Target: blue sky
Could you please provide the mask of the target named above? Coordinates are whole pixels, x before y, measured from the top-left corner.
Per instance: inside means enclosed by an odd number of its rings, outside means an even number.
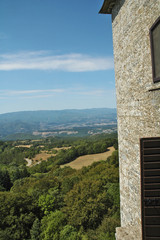
[[[97,14],[103,4],[103,0],[80,0],[44,0],[0,0],[0,107],[0,113],[31,110],[45,110],[74,109],[111,107],[116,107],[113,55],[112,39],[111,16]]]

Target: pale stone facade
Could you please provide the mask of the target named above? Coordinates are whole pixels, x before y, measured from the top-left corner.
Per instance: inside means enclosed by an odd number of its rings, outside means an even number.
[[[112,4],[107,13],[112,13],[113,41],[114,51],[117,105],[118,121],[119,155],[120,157],[120,188],[121,210],[121,228],[117,228],[117,240],[142,240],[141,227],[141,185],[140,150],[140,139],[147,137],[160,137],[160,82],[153,84],[150,39],[149,30],[153,24],[160,15],[160,0],[105,0],[106,4],[106,9],[111,4]]]

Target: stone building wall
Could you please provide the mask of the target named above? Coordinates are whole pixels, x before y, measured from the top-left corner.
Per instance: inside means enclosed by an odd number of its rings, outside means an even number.
[[[120,162],[120,184],[121,206],[121,228],[117,228],[117,240],[141,240],[141,205],[140,152],[140,138],[151,137],[160,137],[160,89],[160,83],[153,83],[152,72],[151,54],[149,29],[160,15],[160,0],[118,0],[112,10],[113,38],[115,67],[116,89],[117,101],[118,123],[119,148]]]

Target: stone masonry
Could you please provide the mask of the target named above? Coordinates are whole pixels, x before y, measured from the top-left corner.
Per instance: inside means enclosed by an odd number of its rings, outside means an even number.
[[[116,235],[118,240],[142,240],[141,227],[141,180],[140,157],[140,139],[147,137],[160,137],[160,82],[153,84],[150,39],[149,30],[153,24],[160,15],[160,0],[119,0],[115,1],[109,0],[107,1],[115,4],[112,8],[112,19],[113,35],[114,55],[115,67],[116,89],[117,102],[118,124],[119,151],[120,161],[120,188],[121,210],[121,227],[117,229]]]

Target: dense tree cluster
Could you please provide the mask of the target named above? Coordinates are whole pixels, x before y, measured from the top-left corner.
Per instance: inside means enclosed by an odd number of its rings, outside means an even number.
[[[46,148],[49,152],[54,147],[71,147],[68,149],[63,149],[60,151],[58,153],[55,157],[50,157],[47,162],[42,162],[41,164],[37,165],[31,169],[30,168],[30,173],[37,173],[35,172],[44,173],[50,171],[54,164],[55,165],[60,165],[68,163],[74,160],[78,157],[83,155],[101,153],[107,151],[107,148],[113,146],[117,149],[117,137],[113,134],[103,134],[101,135],[84,138],[72,138],[74,137],[68,138],[62,138],[64,139],[58,138],[52,138],[46,139],[45,143],[41,142],[42,145],[45,145],[45,150]]]
[[[14,164],[7,167],[0,171],[0,239],[5,240],[87,240],[102,240],[106,239],[111,240],[115,239],[115,229],[119,224],[119,197],[118,168],[118,151],[116,150],[108,160],[94,163],[88,167],[84,167],[80,170],[74,170],[69,167],[61,168],[55,159],[51,159],[47,163],[45,171],[39,171],[43,164],[37,165],[37,168],[33,167],[28,170],[24,164],[18,163],[12,159]],[[92,151],[102,151],[102,145],[108,146],[110,141],[111,146],[117,141],[114,139],[104,139],[99,137],[99,141],[96,146],[96,137],[93,141],[88,139],[87,140],[77,139],[74,143],[68,142],[68,145],[73,146],[69,149],[60,153],[60,157],[70,154],[76,150],[80,156],[84,154],[92,147]],[[3,146],[1,153],[4,153],[5,148],[13,149],[13,143],[0,143],[0,150]],[[48,139],[46,146],[51,150],[50,146],[55,140]],[[28,150],[16,150],[18,154],[21,151],[24,155]],[[61,146],[67,145],[68,140],[64,140]]]

